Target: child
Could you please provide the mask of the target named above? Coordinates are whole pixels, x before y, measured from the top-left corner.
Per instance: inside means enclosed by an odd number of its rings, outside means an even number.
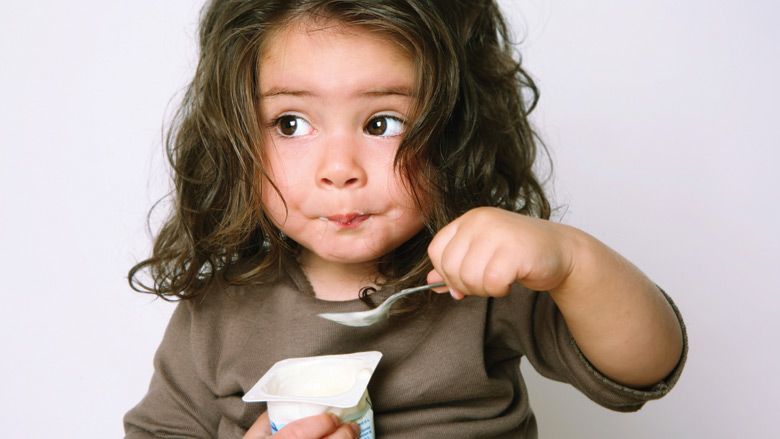
[[[276,362],[286,358],[377,350],[385,354],[369,386],[378,437],[536,437],[537,430],[518,365],[523,355],[545,376],[572,384],[598,403],[613,410],[632,411],[668,392],[680,374],[687,346],[679,315],[667,297],[635,267],[583,231],[548,221],[551,209],[532,168],[538,150],[527,118],[537,99],[536,87],[514,58],[503,19],[493,0],[437,2],[429,0],[213,0],[205,7],[200,30],[200,60],[168,142],[175,183],[175,209],[156,240],[152,256],[130,270],[133,288],[180,300],[155,359],[155,371],[147,396],[124,417],[127,437],[264,437],[270,433],[264,403],[245,404],[240,397]],[[389,320],[367,328],[348,328],[316,317],[317,313],[363,310],[401,288],[444,280],[448,288],[412,296]],[[354,427],[323,415],[294,422],[273,437],[357,437]],[[138,276],[150,272],[153,284],[146,286]]]

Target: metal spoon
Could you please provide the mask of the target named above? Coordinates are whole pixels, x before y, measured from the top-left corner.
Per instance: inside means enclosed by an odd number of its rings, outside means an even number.
[[[370,326],[388,318],[391,306],[400,298],[409,294],[434,288],[445,286],[445,282],[438,283],[405,289],[388,297],[385,301],[375,308],[366,311],[339,313],[324,313],[316,314],[320,317],[346,326],[359,327]]]

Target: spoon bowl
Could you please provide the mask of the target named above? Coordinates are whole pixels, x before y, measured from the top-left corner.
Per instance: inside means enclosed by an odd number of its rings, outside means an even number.
[[[399,299],[409,294],[445,286],[445,282],[438,283],[405,289],[390,296],[376,308],[366,311],[339,313],[324,313],[316,314],[320,317],[346,326],[357,327],[364,327],[372,325],[388,318],[391,306]]]

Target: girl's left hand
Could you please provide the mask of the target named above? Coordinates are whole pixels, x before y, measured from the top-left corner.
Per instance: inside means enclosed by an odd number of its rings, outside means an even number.
[[[561,285],[572,271],[574,258],[573,241],[570,236],[573,228],[493,207],[480,207],[469,211],[440,230],[434,237],[427,251],[434,267],[428,276],[428,283],[445,281],[453,297],[459,299],[466,295],[499,297],[508,294],[512,283],[517,282],[532,290],[548,291]]]
[[[360,435],[360,430],[356,423],[341,423],[335,415],[322,414],[300,419],[292,422],[286,425],[275,434],[271,435],[271,428],[267,410],[259,417],[243,437],[243,439],[314,439],[318,438],[325,439],[357,439]]]

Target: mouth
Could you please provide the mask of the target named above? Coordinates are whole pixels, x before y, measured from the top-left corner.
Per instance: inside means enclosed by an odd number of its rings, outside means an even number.
[[[336,225],[343,228],[353,228],[358,226],[364,221],[368,219],[372,214],[365,214],[357,212],[352,213],[336,215],[325,217],[320,217],[321,220],[327,221]]]

